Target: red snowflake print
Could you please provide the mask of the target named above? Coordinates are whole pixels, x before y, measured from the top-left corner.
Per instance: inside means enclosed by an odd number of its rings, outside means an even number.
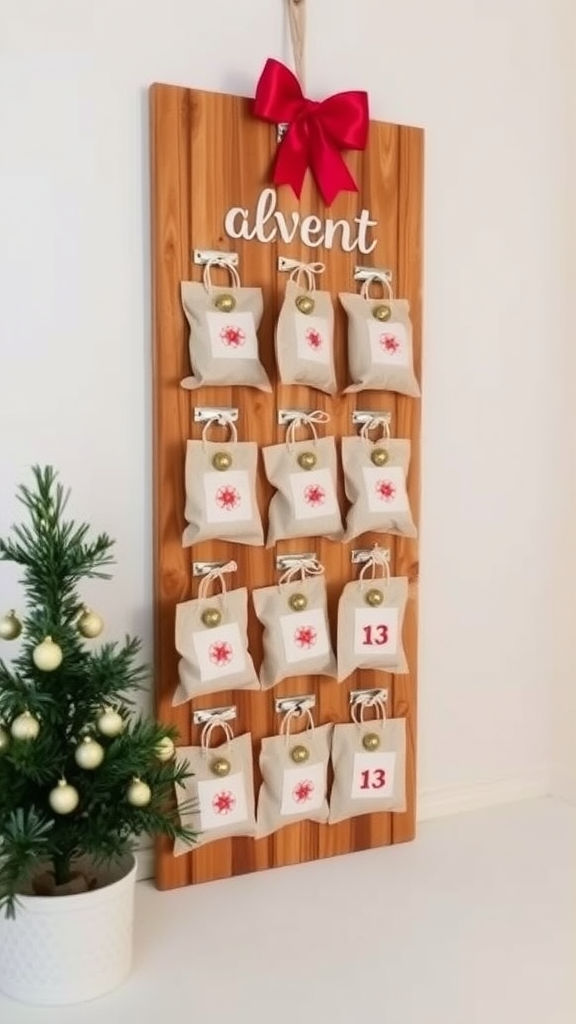
[[[307,330],[305,336],[308,343],[309,347],[315,351],[317,351],[322,347],[323,341],[322,337],[319,331],[311,328]]]
[[[312,627],[306,627],[304,626],[297,629],[294,635],[294,641],[296,645],[302,649],[310,649],[317,643],[317,631]]]
[[[241,496],[238,490],[235,487],[227,486],[220,487],[216,493],[216,501],[219,507],[227,511],[231,511],[237,509],[241,502]]]
[[[310,780],[300,780],[294,788],[292,794],[294,802],[298,804],[303,804],[310,800],[315,788],[313,782]]]
[[[231,644],[225,641],[220,641],[212,644],[209,649],[209,657],[211,662],[219,667],[228,665],[232,659],[233,655],[233,650]]]
[[[223,327],[220,331],[220,337],[224,345],[231,348],[239,348],[244,344],[246,335],[242,329],[235,326],[230,325]]]
[[[318,485],[312,484],[305,488],[304,493],[304,499],[309,506],[316,507],[321,505],[325,502],[326,496],[325,489]]]
[[[222,791],[215,795],[212,800],[212,807],[216,814],[221,815],[229,814],[234,808],[237,800],[231,791]]]
[[[378,498],[383,501],[389,501],[393,500],[396,494],[396,488],[390,480],[379,480],[376,485],[376,493]]]
[[[380,337],[380,344],[382,348],[386,353],[395,354],[400,348],[400,343],[398,339],[394,334],[386,333]]]

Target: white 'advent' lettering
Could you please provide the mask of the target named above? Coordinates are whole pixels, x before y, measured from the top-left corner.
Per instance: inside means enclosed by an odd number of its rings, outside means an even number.
[[[323,244],[326,249],[331,249],[338,240],[343,251],[350,252],[356,250],[365,255],[369,254],[375,249],[377,242],[368,240],[369,229],[377,227],[377,221],[370,219],[370,210],[362,209],[361,214],[353,219],[353,224],[345,220],[328,218],[323,221],[315,215],[309,215],[302,218],[297,211],[287,215],[277,210],[277,197],[275,189],[267,188],[260,193],[254,215],[247,208],[233,207],[226,212],[224,219],[224,229],[227,236],[234,239],[257,240],[263,243],[271,243],[278,238],[287,244],[291,243],[299,233],[301,242],[308,247],[314,248]]]

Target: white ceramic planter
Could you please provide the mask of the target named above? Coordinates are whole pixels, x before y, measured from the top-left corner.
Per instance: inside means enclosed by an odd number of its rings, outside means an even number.
[[[130,972],[132,962],[134,897],[136,874],[136,861],[132,856],[122,864],[97,872],[101,887],[86,893],[59,897],[21,896],[15,920],[8,920],[0,914],[0,991],[13,999],[41,1005],[60,1005],[85,1001],[101,996],[119,986]]]

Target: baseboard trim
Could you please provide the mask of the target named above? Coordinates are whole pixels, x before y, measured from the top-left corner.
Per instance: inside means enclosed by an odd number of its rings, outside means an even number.
[[[481,785],[451,788],[420,793],[418,797],[417,820],[421,821],[488,808],[527,799],[535,799],[551,794],[550,775],[549,769],[541,769],[528,777],[499,780]]]

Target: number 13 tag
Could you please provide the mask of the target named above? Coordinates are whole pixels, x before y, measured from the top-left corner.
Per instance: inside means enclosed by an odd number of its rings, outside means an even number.
[[[398,648],[398,609],[394,607],[381,607],[379,608],[357,608],[355,612],[354,633],[354,654],[363,656],[363,659],[380,658],[384,655],[396,656]]]
[[[381,752],[369,753],[359,752],[354,755],[353,777],[351,791],[351,799],[375,799],[392,797],[394,789],[394,779],[396,759],[396,754],[392,752]]]

